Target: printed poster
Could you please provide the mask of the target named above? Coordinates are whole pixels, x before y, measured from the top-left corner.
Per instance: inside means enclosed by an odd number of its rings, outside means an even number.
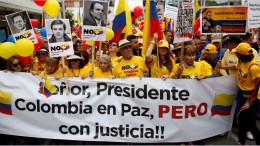
[[[188,41],[192,40],[193,36],[193,23],[192,25],[194,14],[194,7],[193,5],[194,1],[192,0],[180,0],[178,6],[178,12],[177,23],[173,23],[176,24],[176,30],[174,36],[174,43],[182,42],[187,41]],[[185,1],[185,6],[183,6],[183,5]],[[191,5],[192,5],[192,7],[188,7]]]
[[[107,25],[108,9],[109,6],[107,1],[100,1],[88,0],[84,0],[83,7],[83,24],[82,31],[83,40],[103,41],[107,40],[106,39],[106,29]]]
[[[28,15],[27,11],[18,11],[20,12],[13,13],[5,16],[10,29],[13,35],[15,41],[20,40],[18,39],[26,38],[32,40],[35,45],[36,43],[37,45],[38,41],[35,35],[34,29],[32,27],[29,16]]]
[[[240,34],[244,34],[246,31],[247,16],[247,12],[248,8],[243,6],[235,7],[232,6],[228,7],[207,7],[202,8],[201,27],[202,33],[207,34],[212,34],[216,33],[220,34],[223,33]]]
[[[69,19],[46,19],[46,23],[47,37],[49,45],[49,49],[50,57],[58,57],[72,55],[74,54],[73,43],[71,37],[72,39],[71,33]]]

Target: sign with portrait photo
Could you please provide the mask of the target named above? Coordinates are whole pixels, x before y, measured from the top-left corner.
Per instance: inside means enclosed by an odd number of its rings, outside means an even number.
[[[229,6],[227,7],[206,7],[202,8],[201,26],[200,30],[201,28],[203,34],[222,34],[226,33],[233,34],[245,34],[246,30],[247,20],[248,8],[243,6]]]
[[[192,25],[193,19],[194,10],[193,3],[194,5],[194,0],[179,0],[178,9],[177,23],[175,23],[176,25],[176,30],[174,36],[174,43],[182,42],[187,41],[188,41],[192,40],[193,36],[193,23]],[[185,6],[183,6],[183,5],[185,1]],[[190,7],[191,6],[193,7]]]
[[[58,57],[72,55],[74,54],[73,43],[71,37],[72,39],[70,28],[71,28],[70,26],[69,19],[47,19],[46,21],[47,37],[49,45],[50,58],[51,57]]]
[[[88,0],[84,0],[83,13],[83,20],[82,35],[82,39],[85,40],[104,41],[106,40],[106,31],[108,12],[108,2],[106,1],[98,1]]]
[[[27,11],[21,11],[19,12],[13,13],[5,16],[8,23],[10,29],[12,33],[15,40],[16,41],[20,39],[25,38],[32,40],[34,44],[37,44],[38,42],[33,28],[32,27],[29,16],[28,15]]]

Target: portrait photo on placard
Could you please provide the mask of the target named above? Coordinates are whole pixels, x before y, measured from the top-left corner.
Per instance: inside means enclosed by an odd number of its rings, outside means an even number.
[[[47,36],[49,43],[63,42],[67,42],[71,41],[71,34],[69,20],[67,19],[47,19],[46,22],[47,34],[48,34]]]
[[[12,33],[13,34],[24,32],[27,30],[28,30],[32,29],[31,22],[30,24],[30,19],[27,13],[27,11],[22,11],[14,13],[7,15],[6,14],[6,18]]]
[[[83,25],[93,26],[97,26],[106,27],[107,23],[108,9],[108,2],[106,1],[98,1],[84,0],[83,20]]]

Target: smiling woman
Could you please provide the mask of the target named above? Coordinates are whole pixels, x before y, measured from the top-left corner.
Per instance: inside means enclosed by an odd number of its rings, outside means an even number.
[[[23,70],[21,62],[16,56],[14,56],[10,57],[7,61],[7,70],[13,72],[23,72]]]

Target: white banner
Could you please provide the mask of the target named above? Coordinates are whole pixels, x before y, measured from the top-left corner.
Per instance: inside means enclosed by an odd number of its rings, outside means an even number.
[[[256,28],[260,27],[260,13],[259,15],[260,7],[260,1],[258,0],[248,0],[248,28]]]
[[[189,79],[183,79],[162,81],[161,79],[144,78],[140,80],[139,78],[117,79],[90,79],[82,80],[79,78],[73,78],[69,79],[70,96],[67,96],[65,92],[65,84],[61,78],[59,81],[51,80],[59,89],[56,95],[53,95],[48,98],[39,92],[40,77],[35,77],[30,74],[24,73],[6,73],[0,72],[0,133],[33,137],[93,141],[141,142],[145,143],[162,142],[178,142],[193,141],[210,137],[223,133],[231,129],[234,111],[233,103],[236,91],[236,82],[234,76],[229,76],[207,79],[200,81]],[[230,106],[224,103],[223,106],[216,104],[230,99],[232,99]]]

